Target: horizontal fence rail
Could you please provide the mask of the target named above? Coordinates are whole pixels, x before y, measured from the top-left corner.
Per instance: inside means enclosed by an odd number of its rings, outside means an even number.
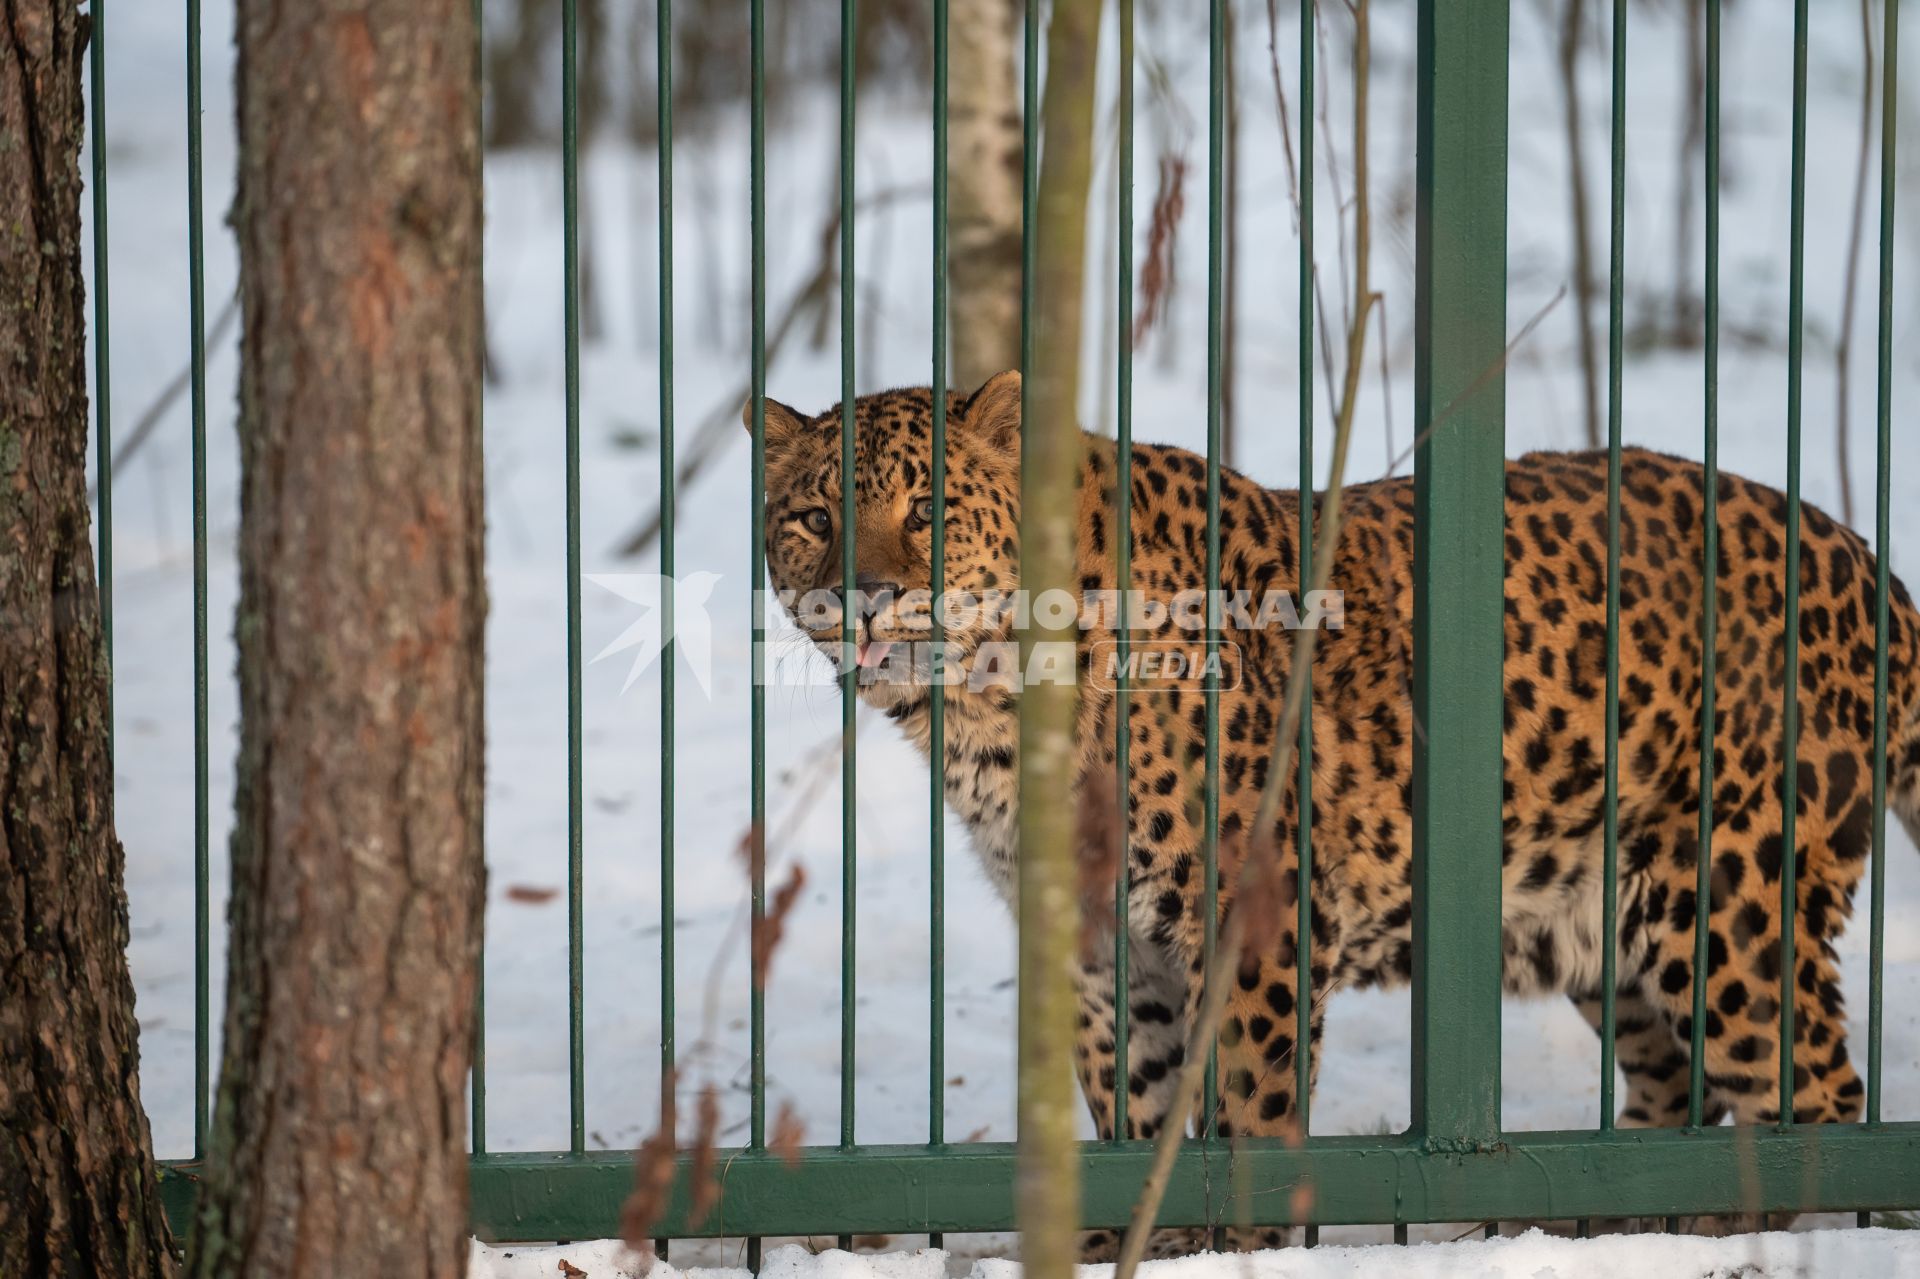
[[[1382,1137],[1311,1134],[1315,909],[1303,890],[1295,904],[1293,1071],[1300,1141],[1218,1138],[1212,1122],[1180,1154],[1160,1221],[1194,1227],[1663,1217],[1832,1210],[1866,1213],[1920,1204],[1920,1123],[1882,1121],[1898,0],[1885,0],[1881,38],[1872,811],[1865,1121],[1819,1126],[1795,1121],[1795,817],[1800,769],[1786,767],[1783,794],[1777,1123],[1721,1127],[1708,1115],[1708,972],[1718,726],[1721,0],[1704,4],[1704,420],[1697,873],[1693,898],[1690,1042],[1684,1126],[1629,1130],[1615,1125],[1619,952],[1628,0],[1611,0],[1600,1108],[1593,1131],[1516,1133],[1504,1130],[1500,1108],[1505,367],[1511,338],[1507,310],[1509,7],[1505,1],[1419,0],[1417,22],[1415,640],[1411,701],[1425,733],[1414,749],[1412,1127]],[[764,1237],[1004,1230],[1015,1226],[1015,1147],[1001,1143],[950,1144],[946,1132],[946,709],[943,686],[932,688],[928,803],[929,978],[926,1142],[860,1145],[856,1126],[856,681],[852,628],[842,628],[837,1140],[796,1155],[768,1147],[766,998],[757,983],[749,995],[745,1141],[724,1153],[725,1194],[700,1220],[692,1204],[692,1157],[684,1157],[658,1234],[741,1237],[756,1268]],[[568,1149],[488,1151],[484,995],[472,1073],[472,1219],[492,1239],[580,1238],[612,1235],[633,1182],[632,1157],[587,1149],[578,0],[560,0],[565,449]],[[205,1155],[209,1072],[208,525],[199,0],[186,0],[194,581],[194,1158],[163,1166],[163,1195],[183,1230]],[[766,0],[748,0],[751,297],[750,925],[757,939],[768,922],[765,511],[768,342]],[[1786,361],[1785,669],[1798,672],[1809,0],[1795,0]],[[1312,580],[1317,554],[1313,426],[1316,0],[1299,0],[1297,234],[1299,583]],[[1134,0],[1117,0],[1117,583],[1133,585]],[[1211,0],[1209,34],[1205,583],[1221,584],[1226,0]],[[932,594],[947,583],[949,0],[932,0]],[[1125,997],[1141,933],[1130,924],[1130,849],[1117,859],[1113,1131],[1084,1147],[1084,1224],[1124,1225],[1153,1157],[1128,1121],[1132,1001]],[[673,14],[670,0],[657,0],[660,572],[675,571]],[[111,662],[113,583],[104,48],[109,26],[96,6],[91,59],[99,579]],[[856,0],[841,0],[838,219],[841,473],[856,465]],[[676,720],[671,590],[662,594],[668,646],[661,663],[658,958],[663,1089],[682,1065],[675,1032]],[[1022,369],[1030,367],[1041,73],[1038,2],[1024,20]],[[1210,963],[1219,922],[1221,704],[1216,682],[1204,697],[1204,953]],[[1300,885],[1316,876],[1313,715],[1299,733],[1294,814]],[[1116,626],[1118,826],[1129,826],[1133,737],[1128,629]],[[1796,762],[1803,710],[1798,678],[1785,680],[1779,712],[1786,760]],[[855,485],[843,484],[841,574],[856,581]],[[1201,1113],[1211,1116],[1220,1093],[1210,1058]],[[1222,641],[1217,614],[1204,638],[1211,659]]]

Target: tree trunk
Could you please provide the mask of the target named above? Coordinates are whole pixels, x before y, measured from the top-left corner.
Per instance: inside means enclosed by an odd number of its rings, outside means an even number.
[[[190,1267],[197,1276],[459,1276],[467,1255],[465,1100],[482,906],[482,570],[479,153],[470,0],[366,0],[352,12],[291,0],[255,0],[238,11],[238,229],[242,293],[240,602],[237,621],[241,714],[223,1068]]]
[[[978,387],[994,374],[1017,366],[1020,353],[1022,122],[1015,104],[1020,100],[1014,53],[1022,0],[967,0],[950,11],[949,171],[950,292],[953,386]]]
[[[1078,836],[1074,806],[1058,801],[1076,789],[1078,765],[1074,731],[1079,691],[1069,679],[1027,680],[1020,703],[1018,920],[1019,928],[1018,1200],[1024,1274],[1031,1279],[1070,1279],[1075,1269],[1080,1206],[1073,1070],[1077,1006],[1074,978],[1080,938]],[[1023,404],[1020,548],[1021,587],[1029,599],[1076,590],[1076,488],[1086,451],[1077,416],[1087,220],[1101,0],[1055,0],[1048,30],[1042,156],[1035,213],[1034,366]],[[1032,671],[1036,646],[1066,658],[1053,669],[1076,669],[1077,618],[1056,622],[1037,608],[1021,634],[1021,670]]]
[[[137,1022],[125,951],[129,932],[122,849],[114,832],[106,668],[86,494],[88,414],[80,213],[84,20],[70,2],[11,0],[0,23],[0,480],[7,498],[0,505],[0,1134],[0,1275],[171,1275],[173,1264],[137,1076]]]
[[[0,1275],[172,1275],[173,1259],[140,1092],[138,1038],[127,959],[125,857],[113,830],[113,761],[109,747],[108,675],[86,500],[86,293],[81,275],[81,69],[86,51],[84,20],[71,4],[17,0],[0,23],[0,467],[7,501],[0,501],[0,1134]]]

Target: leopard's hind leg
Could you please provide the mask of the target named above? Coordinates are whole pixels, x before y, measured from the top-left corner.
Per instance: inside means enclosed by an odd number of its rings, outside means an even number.
[[[1724,820],[1715,832],[1705,974],[1695,975],[1694,895],[1677,892],[1668,908],[1666,928],[1648,931],[1646,950],[1636,969],[1640,989],[1670,1027],[1678,1070],[1667,1086],[1666,1104],[1683,1123],[1696,976],[1706,982],[1704,1041],[1708,1121],[1728,1113],[1738,1125],[1771,1124],[1780,1119],[1780,1023],[1783,974],[1794,990],[1794,1065],[1791,1088],[1794,1119],[1804,1123],[1852,1122],[1859,1116],[1865,1089],[1849,1058],[1838,967],[1832,943],[1845,921],[1843,876],[1860,859],[1849,852],[1850,831],[1827,820],[1824,795],[1803,802],[1796,840],[1798,844],[1793,968],[1784,974],[1781,916],[1782,840],[1777,811],[1736,825]],[[1747,1214],[1699,1219],[1694,1228],[1708,1233],[1785,1226],[1791,1216]]]
[[[1622,1128],[1684,1125],[1688,1114],[1690,1077],[1690,1040],[1681,1037],[1668,1011],[1648,998],[1637,986],[1624,987],[1615,999],[1615,1035],[1616,1061],[1627,1083],[1627,1095],[1616,1122]],[[1598,993],[1571,996],[1574,1004],[1598,1035],[1601,1030],[1603,1008]],[[1723,1101],[1708,1090],[1703,1097],[1703,1122],[1710,1125],[1721,1122],[1728,1110]]]

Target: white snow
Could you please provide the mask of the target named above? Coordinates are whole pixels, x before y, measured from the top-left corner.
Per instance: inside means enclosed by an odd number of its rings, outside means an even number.
[[[1623,1274],[1696,1276],[1700,1279],[1803,1279],[1808,1276],[1910,1275],[1920,1272],[1920,1232],[1883,1229],[1758,1233],[1722,1239],[1659,1235],[1606,1235],[1587,1240],[1564,1239],[1533,1230],[1514,1237],[1440,1244],[1325,1246],[1233,1255],[1210,1254],[1142,1264],[1141,1279],[1351,1279],[1356,1276],[1391,1275],[1398,1279],[1616,1279]],[[767,1279],[1021,1279],[1020,1263],[999,1258],[979,1258],[964,1268],[941,1249],[870,1255],[789,1246],[767,1251],[760,1275]],[[539,1279],[572,1273],[562,1263],[596,1279],[746,1279],[743,1268],[680,1269],[661,1261],[649,1268],[613,1240],[587,1244],[536,1248],[474,1244],[471,1279]],[[1079,1279],[1111,1279],[1112,1265],[1079,1266]]]
[[[492,345],[503,379],[485,398],[489,518],[487,1140],[492,1150],[562,1149],[569,1133],[565,898],[527,905],[509,890],[563,888],[567,852],[560,185],[557,154],[488,157],[487,284]],[[117,800],[127,855],[145,1101],[162,1158],[189,1154],[193,1105],[193,744],[188,420],[181,404],[115,487]],[[728,453],[680,496],[679,572],[716,572],[712,698],[681,667],[676,741],[678,1026],[686,1071],[723,1085],[726,1143],[745,1131],[748,975],[740,941],[745,885],[732,849],[748,823],[748,472],[738,427]],[[592,1147],[631,1148],[654,1124],[660,1033],[659,673],[648,671],[625,693],[625,657],[587,667],[584,692],[586,1120]],[[1785,6],[1738,5],[1726,17],[1724,316],[1720,414],[1722,466],[1777,483],[1784,480],[1788,59]],[[769,663],[789,678],[768,692],[771,877],[804,863],[810,884],[775,964],[767,1017],[769,1097],[794,1104],[816,1142],[838,1129],[840,825],[837,694],[776,634]],[[181,24],[166,5],[114,9],[108,77],[114,421],[124,430],[186,359],[185,107]],[[927,1133],[927,774],[885,723],[863,717],[858,752],[858,1139],[910,1143]],[[648,572],[658,563],[611,552],[657,497],[653,153],[605,142],[584,161],[604,336],[586,345],[582,369],[584,572]],[[1243,5],[1244,231],[1237,399],[1241,468],[1277,486],[1296,483],[1294,251],[1260,5]],[[748,365],[745,111],[724,127],[682,138],[676,191],[678,436],[684,448],[710,413],[733,418]],[[859,187],[906,193],[858,221],[862,390],[927,381],[929,332],[926,103],[873,97],[860,115]],[[949,829],[945,1128],[951,1139],[1013,1135],[1013,929],[955,825]],[[1817,5],[1812,62],[1804,486],[1807,499],[1837,511],[1832,358],[1855,133],[1856,17]],[[1350,478],[1375,477],[1409,441],[1412,416],[1412,7],[1383,5],[1375,20],[1376,283],[1388,292],[1389,400],[1369,362]],[[1514,6],[1509,330],[1518,332],[1567,282],[1566,214],[1553,33],[1532,4]],[[1632,322],[1673,269],[1672,198],[1683,88],[1677,6],[1632,10],[1626,262]],[[231,340],[213,351],[210,371],[212,995],[218,1010],[234,743],[235,355]],[[1172,318],[1136,362],[1135,435],[1197,446],[1204,438],[1205,123],[1195,135]],[[1337,995],[1331,1007],[1316,1132],[1387,1132],[1408,1122],[1409,1004],[1405,992]],[[1508,1002],[1503,1025],[1504,1120],[1513,1129],[1590,1128],[1598,1116],[1598,1044],[1570,1004]],[[776,314],[808,272],[834,177],[831,103],[778,103],[769,157],[769,296]],[[1887,868],[1885,1116],[1920,1118],[1920,929],[1920,858],[1895,828]],[[1508,368],[1508,452],[1579,444],[1579,398],[1570,302],[1558,302]],[[1896,295],[1894,568],[1919,585],[1920,507],[1908,496],[1920,375],[1913,276],[1920,187],[1906,174],[1897,237],[1904,252]],[[230,4],[208,0],[205,18],[209,315],[233,286]],[[1627,441],[1699,456],[1702,380],[1697,352],[1629,353],[1623,411]],[[1466,1273],[1579,1275],[1632,1266],[1663,1273],[1708,1244],[1662,1238],[1574,1244],[1546,1238],[1455,1247]],[[1860,1273],[1896,1255],[1920,1270],[1920,1243],[1855,1234],[1740,1241],[1774,1272]],[[1874,216],[1870,216],[1851,388],[1855,493],[1872,495]],[[1204,15],[1198,10],[1142,23],[1193,121],[1205,122]],[[838,398],[838,352],[795,341],[770,370],[771,394],[812,410]],[[1605,70],[1594,60],[1586,76],[1590,178],[1603,254],[1606,165]],[[1357,1272],[1370,1254],[1334,1248],[1234,1264],[1277,1275]],[[631,603],[588,584],[583,648],[594,654],[635,620]],[[1859,919],[1840,947],[1856,1043],[1866,1039],[1866,928]],[[1099,423],[1109,359],[1098,276],[1090,284],[1088,422]],[[1333,187],[1321,169],[1321,271],[1339,312]],[[1142,243],[1160,130],[1141,125],[1139,153]],[[1337,152],[1348,187],[1347,134],[1322,129],[1321,158]],[[1292,20],[1283,15],[1278,54],[1293,93]],[[1320,378],[1318,458],[1327,458],[1329,389]],[[1397,1268],[1440,1255],[1419,1248],[1388,1254]],[[1347,80],[1330,72],[1338,123]],[[490,1251],[491,1274],[522,1273]]]

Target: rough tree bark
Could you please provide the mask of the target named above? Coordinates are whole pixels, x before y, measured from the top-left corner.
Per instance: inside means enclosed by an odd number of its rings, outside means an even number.
[[[1022,131],[1014,55],[1022,0],[967,0],[950,11],[949,170],[950,293],[953,386],[975,387],[1019,362],[1020,336]]]
[[[242,303],[240,601],[237,619],[241,716],[223,1069],[190,1265],[197,1276],[455,1276],[467,1254],[465,1103],[482,901],[482,571],[479,156],[470,0],[363,0],[351,9],[299,0],[255,0],[238,10],[238,203]]]
[[[114,832],[106,670],[86,492],[88,413],[80,210],[84,20],[71,2],[11,0],[0,13],[0,492],[0,817],[0,1275],[170,1275],[174,1266],[137,1079],[137,1022],[125,951],[128,935],[123,852]]]

